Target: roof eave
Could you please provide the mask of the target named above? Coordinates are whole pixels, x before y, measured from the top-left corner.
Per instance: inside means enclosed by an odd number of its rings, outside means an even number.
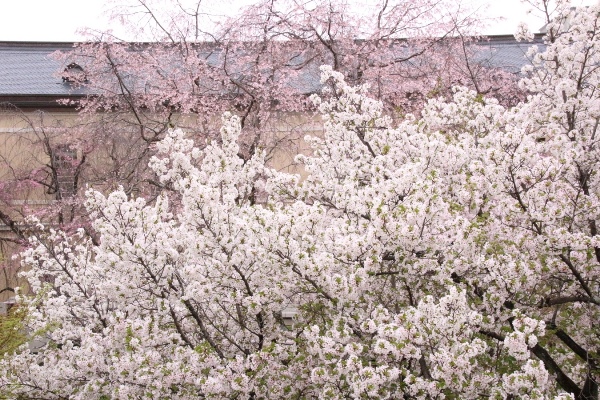
[[[24,110],[27,109],[38,109],[42,108],[47,109],[70,110],[76,109],[78,101],[86,97],[84,94],[76,94],[67,96],[63,94],[59,95],[23,94],[0,94],[0,103],[7,103]],[[75,101],[65,104],[64,100],[70,100]]]

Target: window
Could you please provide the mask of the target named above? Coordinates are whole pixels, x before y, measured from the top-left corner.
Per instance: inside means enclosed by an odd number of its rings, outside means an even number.
[[[56,175],[57,197],[59,199],[63,199],[71,197],[75,194],[75,172],[77,164],[77,150],[67,145],[59,145],[54,150],[52,157],[52,165]]]
[[[88,82],[87,76],[84,70],[81,66],[76,63],[71,63],[65,68],[63,72],[62,77],[63,82],[83,84]]]

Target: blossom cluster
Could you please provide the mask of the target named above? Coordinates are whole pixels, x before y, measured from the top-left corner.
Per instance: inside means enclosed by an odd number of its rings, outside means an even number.
[[[298,157],[308,174],[305,179],[268,168],[260,150],[246,161],[239,157],[240,119],[225,113],[220,139],[200,149],[178,129],[157,145],[158,155],[149,163],[165,190],[155,202],[128,197],[122,189],[106,195],[90,190],[86,201],[100,243],[82,235],[70,237],[53,229],[33,239],[23,257],[35,296],[20,298],[29,311],[28,327],[32,335],[45,338],[48,345],[34,352],[25,348],[0,362],[0,387],[24,398],[72,399],[143,398],[461,398],[590,399],[597,395],[599,330],[600,245],[596,227],[600,216],[599,148],[596,135],[600,119],[598,9],[592,8],[573,17],[574,22],[543,53],[531,54],[534,63],[522,85],[530,92],[529,100],[509,110],[471,90],[456,87],[452,99],[431,98],[420,117],[410,116],[394,126],[380,103],[369,98],[365,87],[350,87],[332,67],[322,67],[323,82],[330,85],[328,95],[313,99],[322,114],[324,137],[308,138],[313,152]],[[296,311],[291,324],[281,312],[288,308]],[[256,201],[257,191],[268,194],[266,201]]]

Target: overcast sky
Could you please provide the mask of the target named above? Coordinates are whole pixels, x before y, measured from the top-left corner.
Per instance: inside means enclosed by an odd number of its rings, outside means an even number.
[[[0,41],[72,41],[83,40],[83,36],[77,33],[82,28],[87,27],[99,30],[114,29],[115,33],[119,34],[118,27],[110,25],[106,15],[107,7],[104,0],[0,0]],[[528,23],[531,30],[536,32],[544,24],[541,19],[527,13],[528,7],[524,5],[518,0],[470,0],[483,11],[490,18],[503,18],[503,20],[491,24],[484,33],[489,34],[513,34],[517,24],[522,21]],[[575,0],[574,5],[587,5],[596,3],[596,0]],[[230,8],[231,0],[223,0],[226,8]]]

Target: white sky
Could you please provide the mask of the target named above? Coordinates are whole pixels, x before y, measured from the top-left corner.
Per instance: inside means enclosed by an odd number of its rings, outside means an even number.
[[[85,38],[76,31],[86,27],[100,30],[113,29],[120,37],[118,28],[114,24],[110,24],[106,15],[107,7],[104,0],[0,0],[0,41],[76,41]],[[489,34],[513,34],[518,23],[522,21],[528,23],[532,31],[536,32],[544,24],[541,19],[527,13],[528,6],[524,5],[518,0],[470,0],[490,18],[504,18],[492,24],[484,33]],[[598,0],[575,0],[574,5],[585,5],[594,4]],[[226,8],[231,7],[231,0],[223,0]]]

